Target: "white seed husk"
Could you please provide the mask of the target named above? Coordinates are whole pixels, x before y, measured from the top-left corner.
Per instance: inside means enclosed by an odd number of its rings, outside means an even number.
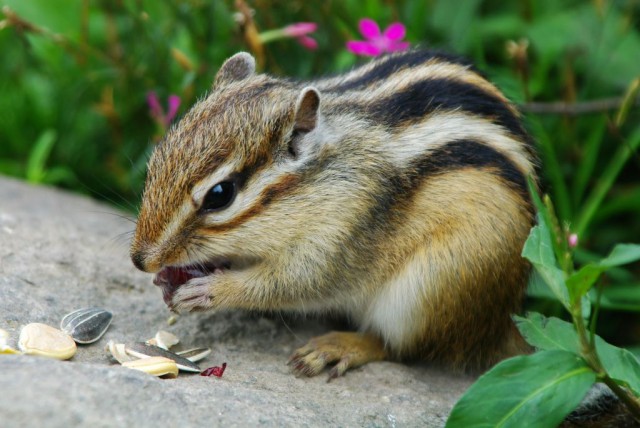
[[[141,371],[156,376],[163,376],[173,378],[177,377],[178,373],[178,367],[174,361],[168,358],[156,356],[154,357],[149,357],[122,363],[122,366]]]
[[[211,348],[192,348],[190,349],[184,350],[176,353],[176,354],[193,362],[197,362],[203,359],[211,353]]]
[[[106,349],[116,361],[117,361],[121,364],[135,360],[131,356],[127,354],[125,349],[125,345],[121,343],[116,343],[111,339],[107,344]]]
[[[93,307],[76,310],[64,316],[60,325],[61,330],[68,334],[79,344],[87,344],[95,342],[101,338],[108,328],[112,320],[112,314],[103,308]]]
[[[161,330],[156,333],[155,337],[146,343],[157,346],[166,350],[168,350],[173,346],[179,343],[179,338],[173,334],[166,331]]]
[[[53,327],[39,323],[32,323],[23,327],[21,331],[18,346],[25,354],[38,355],[63,360],[71,358],[76,352],[76,344],[72,338],[67,334]]]

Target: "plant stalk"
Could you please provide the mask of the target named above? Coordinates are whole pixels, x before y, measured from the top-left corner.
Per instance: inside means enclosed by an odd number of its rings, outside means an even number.
[[[608,374],[602,364],[596,350],[594,340],[589,340],[587,336],[587,332],[582,314],[582,308],[580,299],[576,299],[572,304],[572,318],[578,334],[581,346],[582,356],[600,380],[608,386],[611,390],[625,405],[629,411],[637,421],[640,421],[640,401],[626,389],[617,384]]]

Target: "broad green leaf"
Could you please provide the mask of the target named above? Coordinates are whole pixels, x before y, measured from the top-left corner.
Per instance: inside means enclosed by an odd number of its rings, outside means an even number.
[[[579,270],[567,278],[566,282],[571,299],[574,300],[583,296],[589,291],[596,282],[602,273],[606,271],[610,268],[640,260],[640,245],[630,244],[617,244],[608,256],[599,262],[587,264]]]
[[[595,264],[587,264],[567,278],[566,282],[567,288],[568,286],[570,296],[573,301],[584,296],[592,287],[598,279],[605,268]]]
[[[564,274],[557,266],[554,251],[551,242],[550,232],[544,218],[541,214],[538,226],[533,227],[522,251],[522,256],[528,259],[534,266],[536,270],[558,299],[568,310],[569,308],[569,297],[565,283]]]
[[[541,350],[562,350],[578,354],[581,352],[578,336],[572,324],[553,317],[547,318],[537,313],[529,313],[526,318],[514,317],[518,328],[528,343]],[[596,349],[602,364],[609,376],[618,383],[631,389],[636,395],[640,395],[640,363],[630,351],[611,345],[598,336],[595,337]]]
[[[636,396],[640,396],[640,363],[634,354],[626,349],[616,347],[608,343],[599,337],[596,337],[596,350],[605,369],[611,378],[617,383],[630,389]]]
[[[640,245],[636,244],[617,244],[607,257],[599,262],[599,265],[605,268],[609,268],[626,264],[640,260]]]
[[[447,428],[468,427],[522,427],[525,420],[527,427],[548,427],[558,425],[580,402],[595,380],[595,374],[581,358],[570,352],[558,350],[551,350],[504,360],[478,379],[455,405],[446,424]]]
[[[526,317],[514,316],[514,319],[520,332],[528,343],[540,350],[562,350],[578,354],[580,354],[580,345],[577,333],[571,324],[554,317],[548,318],[536,312],[529,312]]]

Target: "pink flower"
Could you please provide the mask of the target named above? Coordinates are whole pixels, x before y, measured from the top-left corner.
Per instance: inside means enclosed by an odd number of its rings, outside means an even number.
[[[298,23],[291,24],[283,28],[283,32],[290,37],[299,37],[304,36],[317,30],[317,24],[310,22],[302,22]]]
[[[406,31],[405,26],[399,22],[393,23],[387,27],[383,34],[377,23],[370,19],[367,18],[360,20],[359,25],[360,32],[367,41],[347,41],[346,48],[353,53],[357,55],[370,56],[377,56],[383,53],[388,52],[402,51],[408,49],[410,43],[401,41],[405,37]]]
[[[287,26],[282,29],[283,34],[287,37],[291,37],[296,38],[300,45],[304,47],[309,50],[313,50],[317,49],[318,45],[317,41],[308,35],[309,34],[317,30],[317,24],[310,22],[301,22],[293,24]]]
[[[166,114],[163,108],[160,104],[157,94],[153,91],[150,91],[147,95],[147,103],[149,107],[151,117],[163,128],[167,128],[175,117],[179,108],[181,101],[179,96],[173,94],[168,97],[168,110]]]
[[[568,244],[571,249],[575,248],[578,244],[579,239],[577,234],[573,233],[574,234],[570,234],[568,238]]]

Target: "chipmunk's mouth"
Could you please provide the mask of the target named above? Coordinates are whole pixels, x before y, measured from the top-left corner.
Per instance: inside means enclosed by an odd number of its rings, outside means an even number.
[[[210,262],[183,266],[166,266],[155,275],[153,283],[162,289],[164,302],[170,307],[174,295],[177,289],[191,279],[204,277],[219,274],[231,268],[231,262],[225,258]]]

